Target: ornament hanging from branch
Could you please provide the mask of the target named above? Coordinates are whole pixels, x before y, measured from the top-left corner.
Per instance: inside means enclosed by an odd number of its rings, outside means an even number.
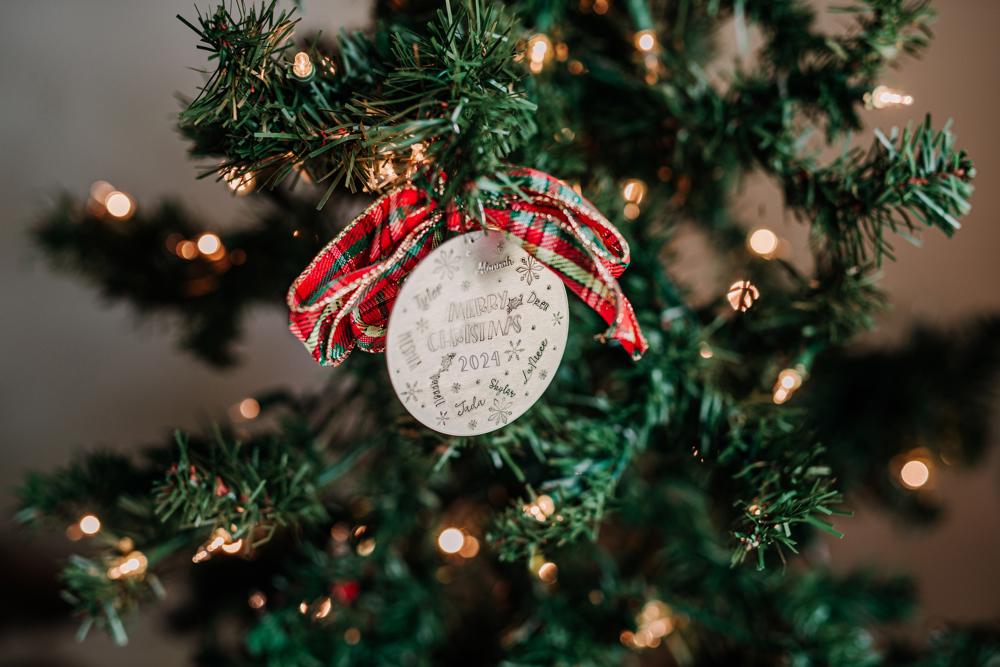
[[[636,359],[648,348],[633,311],[617,280],[629,263],[629,247],[617,229],[570,186],[542,172],[520,168],[503,175],[508,194],[497,195],[477,203],[474,216],[455,202],[442,206],[429,192],[411,185],[392,191],[375,202],[322,250],[289,289],[290,328],[322,365],[341,364],[355,347],[374,353],[388,349],[390,376],[404,406],[427,427],[455,435],[475,435],[500,428],[520,416],[541,396],[557,368],[568,332],[567,301],[563,282],[610,325],[598,339],[615,341]]]

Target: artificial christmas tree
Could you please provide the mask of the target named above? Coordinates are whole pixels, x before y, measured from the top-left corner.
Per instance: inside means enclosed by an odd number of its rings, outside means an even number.
[[[180,114],[180,127],[209,173],[269,204],[258,222],[218,235],[172,204],[148,210],[120,192],[98,187],[85,205],[66,200],[39,226],[42,245],[109,291],[147,309],[178,311],[188,327],[182,344],[211,364],[231,363],[242,309],[258,301],[292,306],[292,328],[320,362],[343,363],[318,395],[267,394],[241,403],[242,421],[203,435],[180,433],[139,460],[95,453],[63,470],[32,476],[22,488],[23,519],[72,525],[89,539],[63,572],[67,596],[87,628],[96,623],[124,643],[126,613],[153,600],[184,571],[193,576],[203,664],[555,664],[976,664],[999,655],[996,635],[960,628],[914,650],[873,642],[870,628],[904,618],[912,596],[904,582],[834,576],[803,551],[843,512],[845,490],[870,487],[889,503],[922,510],[921,498],[885,481],[885,464],[898,455],[902,484],[915,488],[936,450],[908,454],[914,434],[961,429],[951,458],[973,457],[982,446],[983,412],[962,411],[990,377],[989,326],[966,342],[924,341],[924,347],[978,360],[957,391],[941,394],[931,382],[909,399],[914,410],[929,400],[942,409],[924,420],[905,410],[879,411],[880,393],[856,406],[856,384],[900,383],[915,365],[851,357],[844,345],[871,324],[883,301],[874,280],[894,241],[930,228],[953,234],[971,195],[972,162],[932,123],[876,134],[870,148],[828,157],[819,151],[860,127],[859,107],[913,102],[880,82],[885,67],[926,47],[932,13],[925,2],[870,0],[846,11],[854,27],[838,35],[821,35],[803,2],[522,1],[508,4],[380,2],[373,32],[301,41],[292,14],[272,3],[215,8],[188,22],[210,57],[205,85]],[[532,321],[557,333],[561,357],[523,415],[485,405],[466,387],[431,385],[394,385],[380,353],[411,276],[451,241],[486,228],[541,265],[574,292],[566,318]],[[779,184],[787,210],[809,227],[810,264],[802,269],[771,229],[748,230],[730,203],[737,183],[757,171]],[[697,304],[671,274],[675,237],[691,223],[700,227],[732,274],[712,303]],[[708,73],[714,30],[730,22],[741,39],[755,28],[762,41],[756,63],[722,80]],[[420,422],[407,415],[406,392],[435,392],[450,403]],[[360,232],[330,212],[330,199],[369,201],[383,197],[359,216]],[[449,436],[450,410],[483,410],[471,437]],[[463,283],[444,270],[426,292],[460,301]],[[508,314],[546,300],[510,290],[495,303]],[[528,283],[525,272],[500,248],[495,266]],[[215,630],[234,619],[244,631],[234,646]],[[540,347],[496,357],[507,372]],[[604,347],[591,339],[601,328],[594,310],[610,325]],[[460,351],[473,335],[448,339]]]

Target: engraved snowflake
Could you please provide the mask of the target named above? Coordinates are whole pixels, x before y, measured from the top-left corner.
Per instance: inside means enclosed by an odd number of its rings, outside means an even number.
[[[552,318],[553,326],[559,326],[562,322],[564,318],[563,314],[559,312],[553,312]]]
[[[544,369],[542,369],[539,373],[539,378],[543,381],[547,379],[548,375],[548,371]]]
[[[520,280],[526,282],[529,286],[540,277],[541,265],[534,257],[529,255],[520,259],[521,266],[517,267],[517,272],[521,275]]]
[[[441,278],[449,280],[452,279],[459,269],[459,263],[453,250],[449,249],[441,249],[435,257],[435,266],[432,271]]]
[[[452,392],[456,394],[460,392],[461,390],[461,384],[458,382],[454,382],[451,386],[451,388]]]
[[[520,360],[520,354],[524,352],[524,348],[521,346],[523,340],[519,339],[515,342],[513,341],[509,341],[509,349],[505,350],[508,362],[515,360]]]
[[[416,322],[416,326],[419,333],[424,333],[429,329],[429,324],[425,318],[421,318]]]
[[[478,429],[478,423],[476,419],[473,419],[469,421],[468,425],[469,429],[474,431]]]
[[[436,418],[437,426],[445,426],[449,419],[447,410],[439,411],[439,415]]]
[[[472,283],[468,280],[464,280],[461,284],[461,289],[464,291],[468,291]]]
[[[495,248],[498,256],[503,254],[504,250],[504,246],[503,242],[498,242]]]
[[[409,400],[418,401],[419,395],[423,390],[419,388],[417,382],[409,383],[411,382],[405,382],[406,388],[401,393],[405,403],[411,402]]]
[[[494,398],[493,405],[489,408],[490,414],[487,420],[496,422],[497,425],[503,425],[508,423],[509,418],[512,413],[511,408],[513,404],[509,401],[499,398]]]

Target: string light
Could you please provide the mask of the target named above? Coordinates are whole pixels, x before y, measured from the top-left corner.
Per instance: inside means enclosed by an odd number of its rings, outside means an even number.
[[[314,618],[318,620],[328,616],[332,608],[332,600],[328,597],[324,597],[319,604],[317,610],[314,614]]]
[[[245,419],[250,420],[255,419],[260,413],[260,404],[255,398],[244,398],[238,405],[239,414]]]
[[[88,536],[92,536],[98,533],[101,528],[101,523],[98,517],[92,514],[82,516],[78,523],[80,532]]]
[[[134,213],[134,206],[131,197],[123,192],[117,190],[113,190],[104,198],[104,206],[110,216],[122,220],[128,219]]]
[[[315,69],[308,53],[301,51],[295,54],[292,69],[294,75],[301,80],[308,80],[313,74]]]
[[[217,260],[222,258],[225,254],[225,249],[219,237],[215,233],[207,232],[198,237],[196,244],[197,250],[207,258],[211,260]]]
[[[262,591],[254,591],[248,598],[248,605],[253,609],[258,610],[263,608],[267,602],[267,597]]]
[[[475,537],[470,535],[466,535],[461,548],[458,553],[462,557],[466,559],[472,559],[477,555],[480,549],[480,545],[479,540]]]
[[[244,195],[252,192],[255,186],[255,177],[253,173],[248,171],[241,174],[235,166],[222,173],[223,178],[226,182],[229,189],[237,195]]]
[[[624,182],[622,189],[622,196],[625,201],[636,204],[640,204],[645,196],[647,189],[645,182],[640,179],[633,178]]]
[[[549,496],[544,494],[537,497],[533,503],[524,505],[522,509],[524,513],[534,518],[539,522],[545,522],[555,511],[555,505],[554,500]]]
[[[702,342],[699,346],[699,356],[704,359],[710,359],[715,355],[712,349],[707,342]]]
[[[456,554],[461,550],[465,541],[464,533],[459,529],[452,526],[441,531],[438,537],[438,545],[441,551],[447,554]]]
[[[90,195],[93,201],[103,205],[107,198],[115,189],[109,182],[102,180],[98,180],[91,185],[90,191]]]
[[[376,545],[376,541],[372,538],[368,538],[359,543],[356,548],[357,554],[363,557],[366,557],[370,555],[374,552]]]
[[[140,551],[133,551],[120,558],[107,572],[107,576],[114,581],[124,577],[135,577],[142,576],[145,572],[148,565],[148,561],[145,555]]]
[[[930,468],[926,463],[920,460],[912,460],[905,463],[900,470],[900,479],[904,486],[910,489],[917,489],[925,485],[930,480]]]
[[[647,190],[646,184],[641,179],[630,179],[624,182],[622,189],[622,197],[627,202],[624,208],[623,213],[626,219],[631,220],[637,219],[641,212],[639,204],[642,202]]]
[[[672,633],[677,625],[670,607],[661,601],[657,600],[651,600],[645,604],[636,618],[637,628],[634,633],[628,630],[623,631],[619,637],[622,644],[630,648],[637,649],[655,648],[659,646],[663,638]]]
[[[745,312],[751,308],[760,295],[757,287],[747,280],[740,280],[733,283],[729,288],[727,292],[727,299],[733,309],[739,312]]]
[[[655,32],[651,29],[645,29],[634,34],[634,44],[637,49],[644,53],[649,53],[655,50],[657,46],[657,40]]]
[[[539,74],[547,63],[552,59],[553,53],[552,45],[551,41],[547,35],[540,33],[532,36],[528,41],[527,46],[527,56],[529,64],[529,70],[534,74]]]
[[[773,402],[780,405],[788,400],[801,385],[803,381],[803,376],[797,369],[787,368],[780,372],[773,387]]]
[[[914,103],[914,97],[903,92],[884,85],[879,85],[870,92],[864,95],[864,102],[868,108],[881,109],[892,107],[909,106]]]
[[[539,566],[536,573],[538,577],[543,583],[550,584],[554,583],[557,579],[558,571],[556,564],[550,561],[546,561]]]
[[[185,240],[178,243],[175,249],[176,254],[181,258],[189,261],[194,259],[199,255],[197,245],[195,242],[189,240]]]
[[[769,259],[773,258],[779,246],[779,238],[771,229],[759,228],[754,230],[748,235],[747,244],[751,251],[765,259]]]

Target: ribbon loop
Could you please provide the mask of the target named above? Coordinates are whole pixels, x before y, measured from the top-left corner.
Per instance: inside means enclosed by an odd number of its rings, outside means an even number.
[[[339,365],[356,346],[368,352],[384,351],[387,320],[401,285],[411,269],[450,235],[481,229],[481,224],[452,203],[442,208],[425,191],[408,186],[383,196],[356,218],[319,253],[289,288],[290,328],[321,365]],[[509,171],[506,178],[519,193],[507,195],[494,205],[479,210],[487,225],[502,230],[521,243],[523,249],[558,274],[566,285],[605,320],[610,327],[599,338],[616,340],[636,360],[648,348],[630,304],[616,281],[630,263],[629,247],[619,231],[585,199],[563,182],[536,170],[522,168]]]

